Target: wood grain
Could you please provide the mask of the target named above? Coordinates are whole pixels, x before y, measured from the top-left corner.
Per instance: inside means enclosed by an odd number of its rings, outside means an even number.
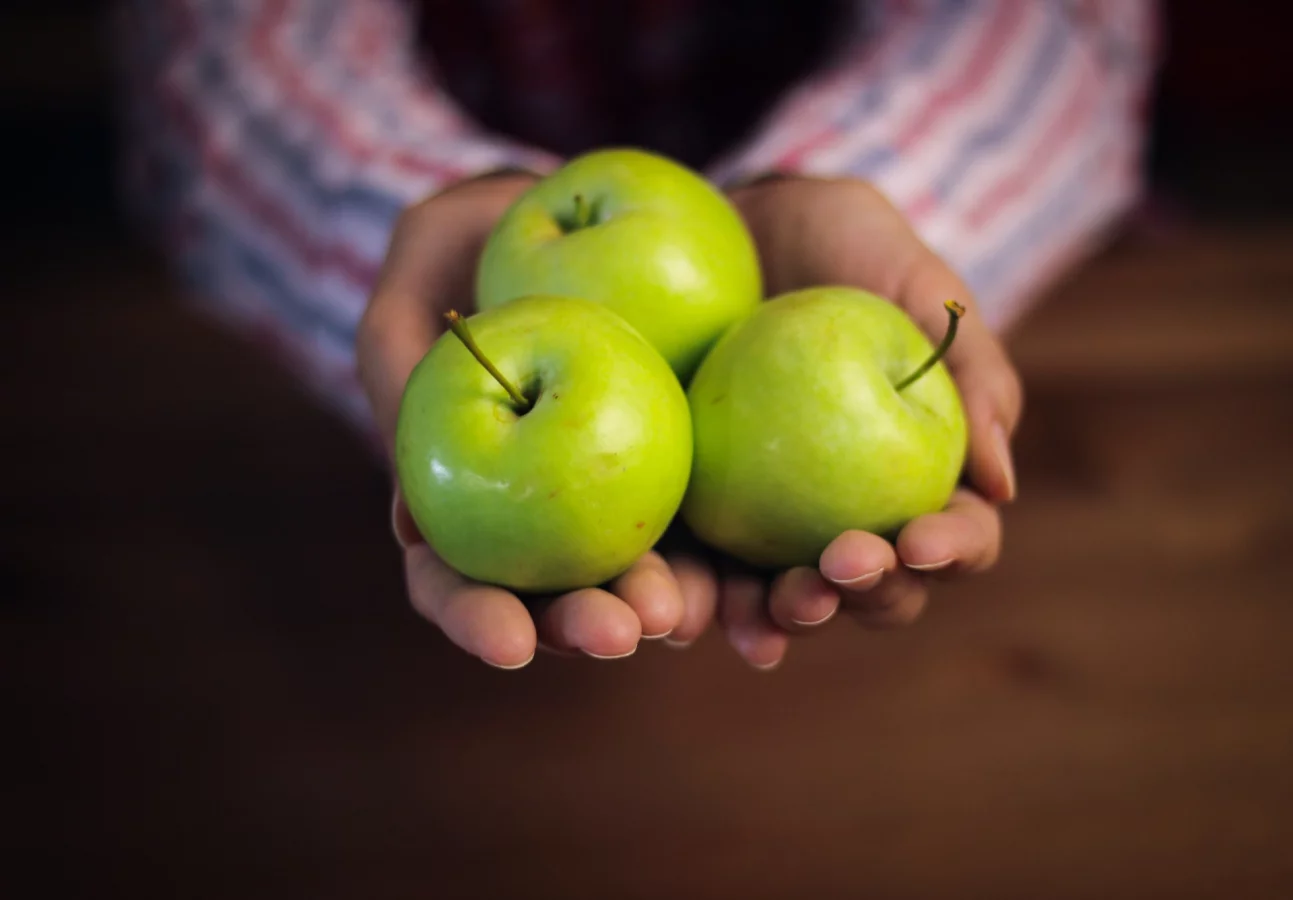
[[[134,250],[93,245],[13,259],[6,294],[19,300],[0,342],[5,417],[0,529],[2,701],[11,718],[2,838],[10,875],[37,875],[48,895],[210,897],[846,898],[1270,898],[1293,896],[1293,589],[1293,230],[1193,232],[1119,244],[1058,290],[1011,338],[1030,393],[1019,449],[1021,500],[1007,511],[1007,555],[994,573],[940,590],[926,619],[903,633],[864,633],[842,622],[794,646],[785,667],[769,675],[745,670],[714,633],[686,653],[651,644],[619,664],[542,658],[525,673],[497,673],[457,653],[407,608],[387,531],[385,476],[357,442],[253,351],[184,311],[163,273]]]

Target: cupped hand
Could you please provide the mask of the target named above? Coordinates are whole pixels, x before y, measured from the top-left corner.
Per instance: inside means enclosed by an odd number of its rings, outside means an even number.
[[[447,566],[420,536],[396,485],[392,510],[393,528],[404,555],[407,588],[413,607],[462,649],[499,668],[514,669],[527,665],[540,647],[561,653],[613,659],[633,653],[641,639],[671,636],[682,643],[693,639],[714,616],[718,583],[709,568],[683,555],[667,563],[661,554],[651,551],[611,584],[526,603],[511,591],[471,581]],[[531,175],[507,173],[463,182],[406,210],[395,228],[375,291],[358,326],[357,345],[358,371],[387,452],[392,457],[401,397],[411,372],[443,330],[444,312],[471,309],[475,268],[488,234],[506,209],[535,180]]]
[[[1023,408],[1020,380],[999,340],[986,325],[967,286],[921,241],[901,214],[873,187],[858,180],[774,177],[734,190],[731,195],[757,241],[768,296],[819,285],[850,285],[882,295],[904,309],[935,343],[942,337],[947,325],[945,302],[954,299],[967,309],[945,362],[961,393],[970,429],[965,479],[944,510],[915,519],[902,530],[894,543],[872,534],[852,530],[839,536],[823,552],[816,567],[793,568],[770,578],[740,570],[725,572],[720,582],[719,616],[734,647],[750,664],[767,670],[782,661],[792,635],[811,632],[843,610],[868,627],[892,627],[913,623],[925,608],[932,582],[982,571],[995,564],[1003,540],[999,506],[1012,500],[1016,490],[1010,443]]]
[[[925,608],[930,582],[986,569],[996,561],[1002,539],[998,505],[1014,498],[1015,486],[1009,446],[1023,404],[1019,380],[999,342],[982,321],[967,287],[919,240],[901,215],[871,186],[852,180],[778,178],[734,191],[732,197],[757,240],[769,296],[813,285],[847,284],[871,290],[900,304],[935,341],[946,325],[943,302],[954,298],[968,309],[946,362],[962,393],[971,431],[965,483],[944,510],[910,522],[894,543],[864,532],[845,532],[824,551],[816,568],[794,568],[771,579],[721,563],[721,575],[693,545],[674,552],[651,552],[606,588],[588,588],[528,605],[510,591],[466,579],[441,561],[421,538],[396,488],[392,514],[395,534],[403,550],[408,589],[413,606],[464,650],[499,668],[518,668],[530,662],[537,648],[610,659],[631,654],[642,637],[666,637],[676,646],[693,642],[717,616],[733,647],[753,666],[767,670],[782,661],[792,635],[810,632],[843,610],[870,627],[892,627],[913,622]],[[388,452],[392,453],[400,399],[410,372],[441,332],[444,311],[470,308],[475,267],[488,233],[510,203],[534,182],[532,176],[508,174],[462,183],[407,210],[395,230],[377,287],[360,324],[357,345],[360,374]]]

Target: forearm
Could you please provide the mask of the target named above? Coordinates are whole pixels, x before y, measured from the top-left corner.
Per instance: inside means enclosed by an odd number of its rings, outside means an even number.
[[[461,179],[509,166],[541,170],[553,164],[544,154],[472,128],[446,95],[420,73],[400,6],[356,1],[325,5],[301,0],[249,9],[193,0],[164,4],[136,0],[124,7],[120,35],[128,145],[127,191],[147,225],[159,236],[195,295],[210,312],[270,342],[323,398],[363,424],[368,416],[354,374],[354,332],[385,254],[394,220],[405,207]]]
[[[839,64],[789,95],[758,135],[715,169],[714,177],[733,182],[773,170],[819,176],[852,176],[871,181],[904,212],[923,239],[967,280],[995,328],[1004,328],[1064,264],[1084,252],[1133,205],[1142,187],[1142,154],[1146,127],[1142,111],[1156,56],[1152,2],[1092,5],[1084,19],[1064,4],[984,0],[951,9],[923,5],[883,20],[880,31]]]

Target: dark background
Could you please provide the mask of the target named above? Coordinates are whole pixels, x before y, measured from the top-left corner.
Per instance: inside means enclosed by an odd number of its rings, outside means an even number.
[[[793,651],[775,675],[748,672],[713,633],[685,654],[654,645],[615,665],[541,658],[522,675],[495,672],[458,654],[407,608],[386,521],[386,481],[357,440],[251,349],[185,312],[161,265],[121,224],[113,191],[110,83],[98,3],[7,3],[0,15],[0,417],[0,713],[0,893],[5,896],[326,897],[1293,897],[1293,555],[1293,184],[1287,15],[1275,3],[1168,2],[1168,59],[1155,104],[1154,200],[1109,248],[1054,290],[1010,340],[1030,394],[1019,450],[1021,498],[1006,514],[1007,555],[994,573],[941,591],[924,622],[899,634],[861,634],[842,622]]]

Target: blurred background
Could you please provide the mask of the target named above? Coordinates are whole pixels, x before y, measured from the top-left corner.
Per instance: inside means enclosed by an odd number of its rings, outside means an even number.
[[[713,632],[684,654],[651,644],[616,665],[541,658],[522,676],[493,671],[455,651],[408,608],[387,521],[387,483],[363,445],[260,354],[184,310],[161,263],[124,227],[114,189],[111,87],[100,3],[6,2],[0,15],[0,282],[5,321],[0,331],[0,705],[5,721],[0,811],[0,894],[9,897],[931,897],[1293,897],[1293,446],[1293,80],[1285,12],[1258,1],[1165,3],[1168,55],[1154,102],[1153,199],[1109,248],[1057,286],[1010,339],[1029,393],[1019,450],[1021,500],[1006,512],[1006,557],[992,574],[943,589],[917,628],[866,635],[841,622],[793,651],[775,675],[750,672]]]

